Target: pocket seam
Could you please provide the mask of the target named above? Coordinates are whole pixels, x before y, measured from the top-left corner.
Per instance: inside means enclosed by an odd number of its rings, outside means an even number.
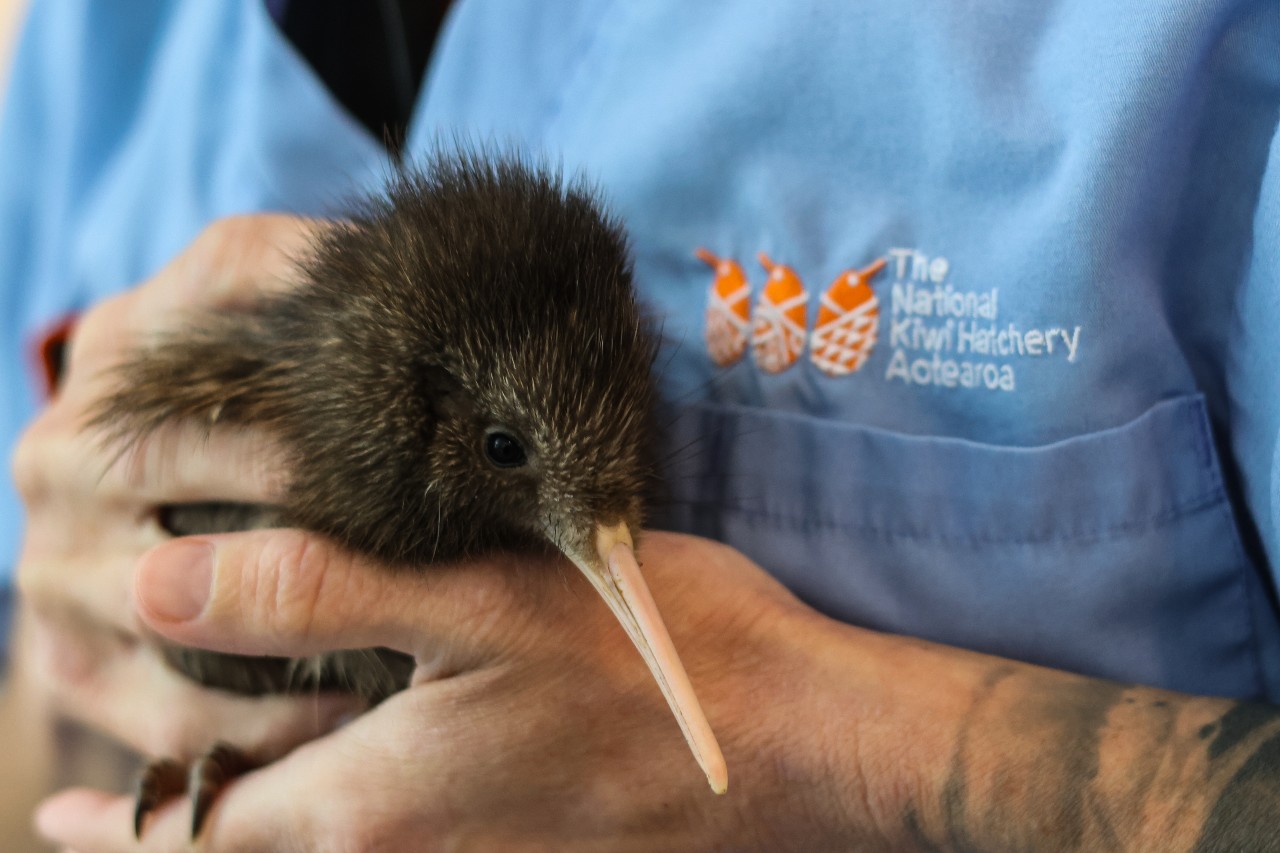
[[[813,491],[813,497],[789,498],[790,491],[749,471],[741,478],[720,473],[744,463],[741,447],[715,442],[694,474],[698,485],[671,490],[672,507],[681,504],[701,514],[723,512],[774,523],[791,531],[843,530],[869,540],[873,537],[971,546],[1104,543],[1164,527],[1230,500],[1216,461],[1202,395],[1194,394],[1161,400],[1130,422],[1035,447],[1002,447],[943,437],[900,434],[857,424],[847,441],[865,455],[866,468],[855,471],[852,463],[842,463],[842,475],[803,478],[790,472],[816,460],[798,444],[780,464],[788,486],[793,481]],[[1072,459],[1088,462],[1093,455],[1121,460],[1136,450],[1149,466],[1133,472],[1089,468],[1099,479],[1058,510],[1016,506],[1012,516],[990,511],[1011,500],[1005,495],[988,504],[978,494],[970,512],[965,471],[998,462],[992,473],[1005,472],[1007,481],[1031,488],[1039,465],[1048,466],[1037,476],[1080,478]],[[758,428],[777,431],[779,420],[792,420],[795,413],[762,413],[732,404],[712,403],[689,411],[704,437],[744,428],[739,415],[769,417]],[[901,475],[886,471],[886,456],[905,452],[916,458]],[[935,465],[945,463],[954,449],[958,463],[930,487]],[[878,499],[865,504],[855,498],[863,483]],[[820,420],[801,415],[795,426],[811,421],[809,432],[824,429]],[[839,437],[816,433],[805,440],[835,442]],[[920,454],[913,453],[911,442],[922,441]],[[1151,457],[1151,446],[1165,448],[1157,457]],[[970,450],[984,454],[965,461]],[[834,485],[851,477],[849,488]],[[1179,459],[1160,461],[1172,453]]]
[[[795,531],[832,530],[867,537],[972,546],[1009,545],[1038,545],[1054,543],[1087,544],[1113,541],[1138,532],[1156,529],[1176,522],[1181,519],[1212,509],[1226,502],[1226,494],[1220,486],[1193,500],[1157,513],[1142,520],[1119,524],[1093,531],[1039,536],[1008,537],[980,536],[958,537],[932,534],[906,529],[894,529],[877,525],[842,522],[827,518],[809,518],[773,510],[755,509],[708,500],[681,500],[681,504],[697,509],[704,508],[738,514],[746,518],[765,520]],[[1239,553],[1239,544],[1233,542],[1233,547]]]

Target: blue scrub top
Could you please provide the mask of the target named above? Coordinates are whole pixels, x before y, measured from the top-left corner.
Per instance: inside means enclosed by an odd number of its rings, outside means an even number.
[[[661,369],[674,427],[663,524],[721,539],[748,553],[812,605],[840,619],[1067,669],[1194,692],[1280,700],[1280,639],[1273,567],[1280,564],[1280,372],[1273,367],[1280,320],[1280,5],[1238,1],[1031,4],[1013,0],[922,13],[901,3],[681,3],[668,0],[459,4],[448,24],[409,132],[410,152],[460,140],[549,157],[596,180],[633,235],[638,285],[667,338]],[[356,188],[375,186],[389,168],[376,141],[341,110],[255,2],[155,4],[147,15],[86,1],[36,5],[21,44],[0,136],[0,321],[5,324],[3,427],[10,440],[36,405],[17,347],[36,328],[151,274],[217,215],[267,209],[332,214]],[[5,553],[14,553],[19,509],[7,490],[0,511]]]

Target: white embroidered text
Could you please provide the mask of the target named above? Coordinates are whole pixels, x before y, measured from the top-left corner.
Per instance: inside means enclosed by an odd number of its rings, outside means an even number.
[[[1080,354],[1082,326],[1028,325],[1001,319],[1000,289],[960,290],[947,280],[951,265],[945,257],[930,257],[914,249],[894,248],[887,252],[889,270],[895,279],[890,288],[889,344],[892,352],[884,379],[910,385],[990,390],[1009,392],[1017,390],[1017,362],[1030,359],[1076,362]]]

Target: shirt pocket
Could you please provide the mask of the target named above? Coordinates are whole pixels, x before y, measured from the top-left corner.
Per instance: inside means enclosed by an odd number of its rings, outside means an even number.
[[[668,495],[659,516],[664,525],[731,543],[765,567],[801,598],[834,617],[858,624],[1073,671],[1209,695],[1258,696],[1268,693],[1260,667],[1259,614],[1270,611],[1256,571],[1246,558],[1223,485],[1202,397],[1165,400],[1128,424],[1040,447],[996,446],[949,438],[915,436],[795,415],[719,404],[701,404],[685,409],[673,421]]]

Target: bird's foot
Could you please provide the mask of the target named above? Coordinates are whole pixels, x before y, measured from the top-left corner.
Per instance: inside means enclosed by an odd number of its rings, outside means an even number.
[[[141,839],[146,818],[162,804],[180,795],[189,794],[192,800],[191,840],[195,840],[199,835],[213,803],[230,782],[261,765],[237,748],[222,742],[216,744],[188,768],[170,758],[153,761],[144,770],[137,783],[134,822],[135,837]]]

